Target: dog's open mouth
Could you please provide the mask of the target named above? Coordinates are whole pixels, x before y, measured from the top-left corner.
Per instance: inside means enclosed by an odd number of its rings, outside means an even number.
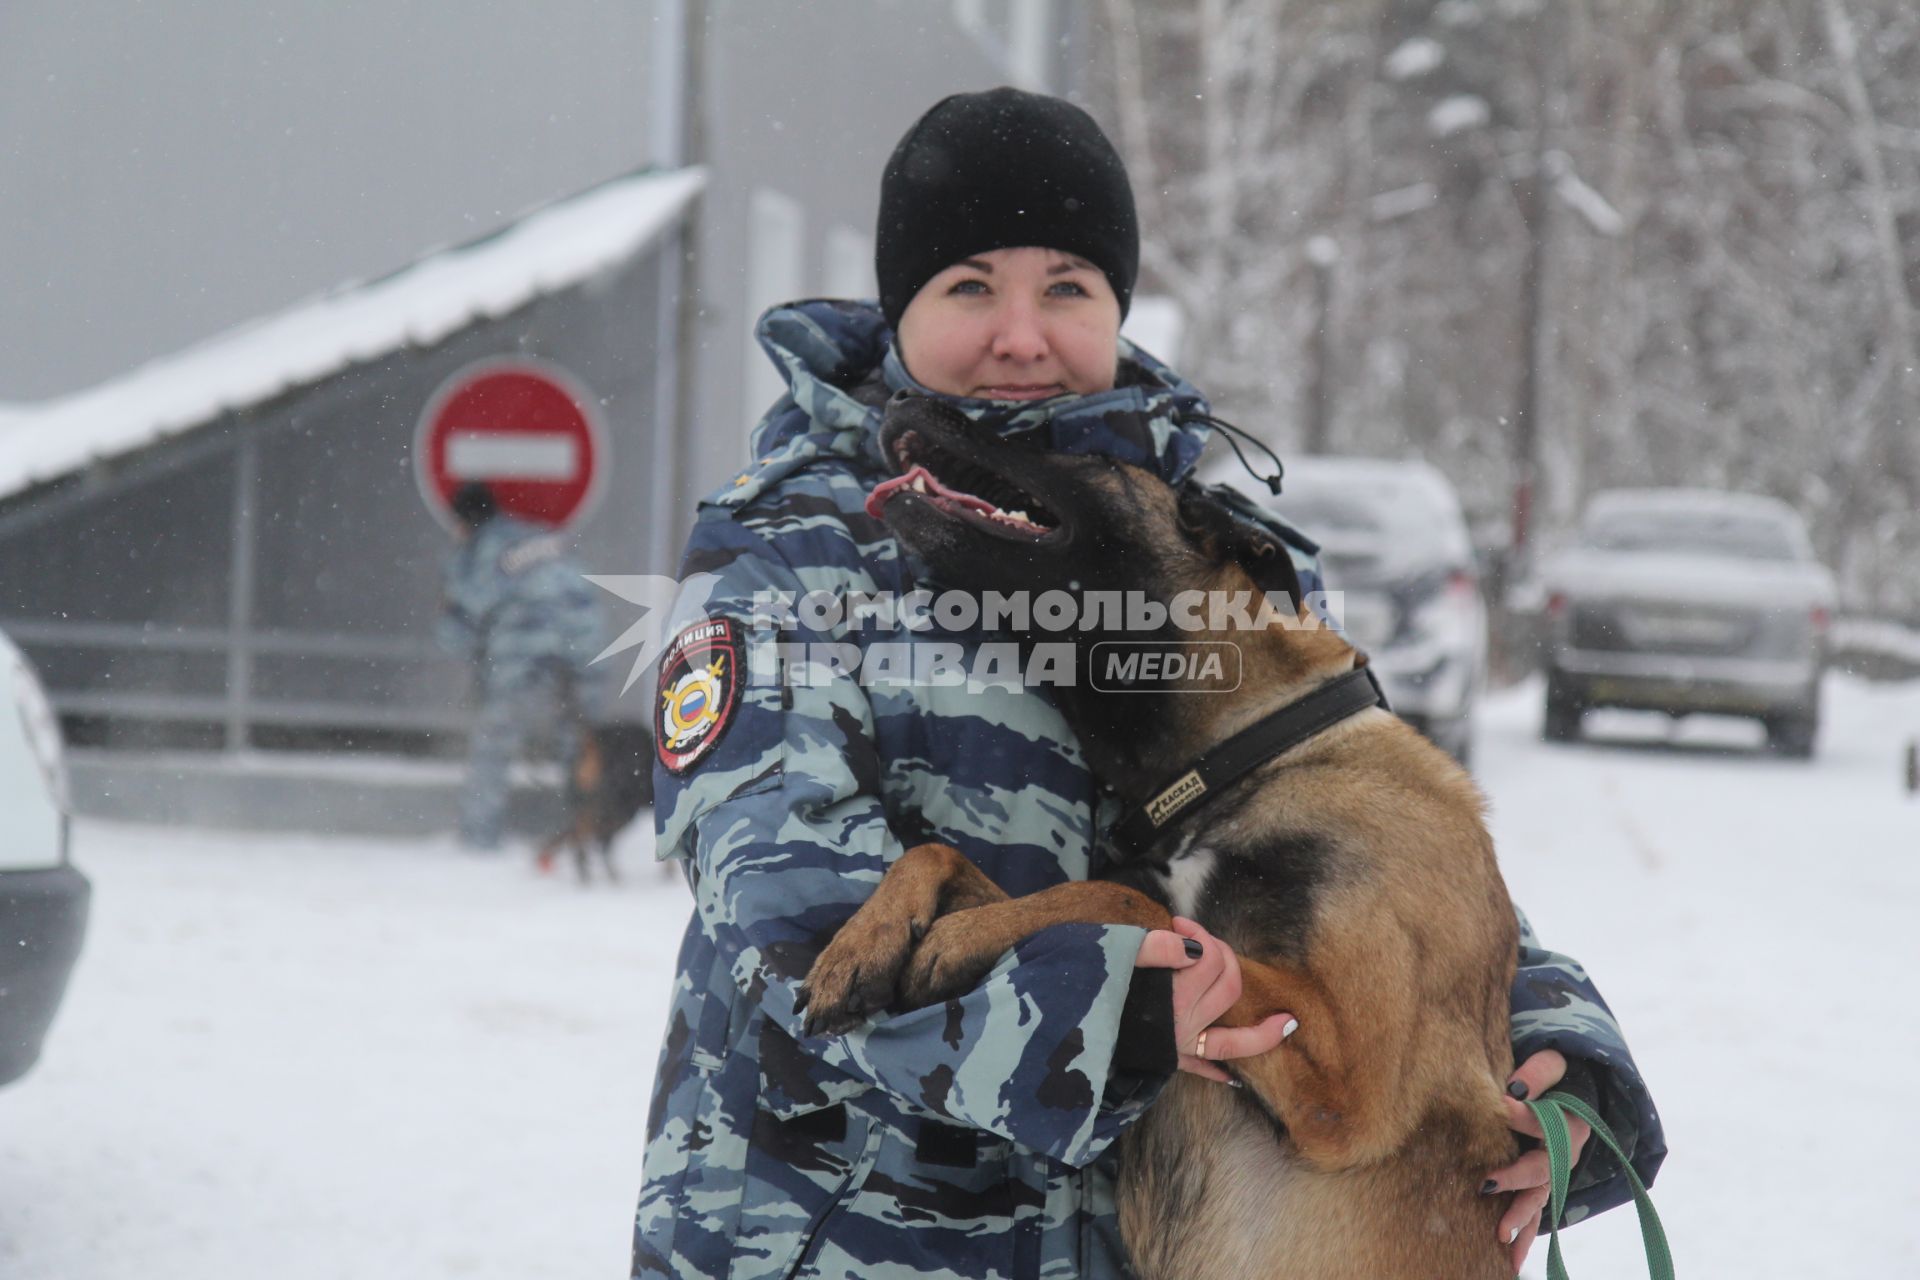
[[[920,432],[907,430],[892,443],[891,451],[904,473],[878,484],[869,496],[864,509],[878,519],[887,503],[898,495],[910,494],[942,512],[1001,537],[1036,540],[1056,531],[1060,521],[1035,498],[1004,477],[937,445]]]

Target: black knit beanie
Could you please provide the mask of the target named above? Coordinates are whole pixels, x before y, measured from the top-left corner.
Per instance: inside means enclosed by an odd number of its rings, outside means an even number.
[[[912,298],[934,275],[973,254],[1002,248],[1043,247],[1071,253],[1090,261],[1106,275],[1125,317],[1138,270],[1139,242],[1134,200],[1122,160],[1090,115],[1064,100],[1005,87],[985,92],[953,95],[932,106],[905,134],[890,157],[882,178],[876,240],[876,269],[882,310],[895,329]]]

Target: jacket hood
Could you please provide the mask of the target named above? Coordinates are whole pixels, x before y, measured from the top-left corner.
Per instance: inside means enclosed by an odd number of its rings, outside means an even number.
[[[714,497],[731,505],[749,500],[773,482],[816,459],[829,456],[860,460],[884,472],[888,468],[877,444],[882,408],[892,392],[907,390],[943,399],[997,434],[1028,436],[1062,452],[1100,454],[1150,469],[1172,484],[1190,475],[1212,430],[1203,419],[1209,408],[1197,389],[1159,360],[1121,338],[1119,385],[1108,391],[1018,405],[937,394],[914,381],[895,351],[892,332],[874,302],[819,299],[778,306],[761,316],[755,335],[786,381],[789,389],[752,431],[751,464]]]

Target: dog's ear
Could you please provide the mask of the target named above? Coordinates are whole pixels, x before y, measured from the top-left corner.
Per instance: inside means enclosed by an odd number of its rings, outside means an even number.
[[[1213,563],[1237,562],[1263,593],[1283,595],[1297,606],[1302,592],[1290,551],[1276,534],[1235,510],[1210,487],[1188,482],[1179,489],[1179,524],[1197,551]]]
[[[1222,564],[1235,555],[1235,549],[1242,536],[1241,521],[1205,487],[1189,481],[1177,489],[1179,529],[1197,552],[1211,563]]]

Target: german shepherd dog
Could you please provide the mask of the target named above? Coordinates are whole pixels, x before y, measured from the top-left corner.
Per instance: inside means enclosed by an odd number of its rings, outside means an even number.
[[[611,842],[653,798],[652,773],[654,742],[648,726],[635,723],[605,723],[582,728],[578,750],[567,771],[565,825],[544,843],[536,859],[541,872],[551,871],[562,850],[570,850],[582,885],[591,881],[591,860],[597,857],[610,883],[619,879],[611,854]]]
[[[877,1009],[926,1007],[972,987],[1016,941],[1059,922],[1121,923],[1165,930],[1175,913],[1194,918],[1239,954],[1244,993],[1223,1022],[1248,1027],[1281,1010],[1297,1015],[1298,1031],[1268,1054],[1228,1062],[1241,1090],[1179,1072],[1119,1147],[1121,1232],[1142,1280],[1511,1279],[1510,1255],[1495,1233],[1506,1199],[1477,1194],[1485,1174],[1518,1154],[1501,1105],[1510,1070],[1509,1003],[1518,929],[1473,784],[1452,759],[1382,708],[1354,713],[1266,761],[1162,829],[1106,877],[1011,899],[953,848],[931,843],[909,850],[817,959],[805,984],[809,1031],[844,1031]],[[1177,490],[1146,471],[1103,457],[1038,451],[984,435],[937,401],[900,398],[888,407],[881,443],[900,476],[877,488],[871,505],[947,587],[1004,590],[1142,591],[1165,605],[1182,591],[1301,594],[1287,549],[1208,490],[1191,483]],[[1212,747],[1353,670],[1364,659],[1302,609],[1264,630],[1164,631],[1156,638],[1175,651],[1224,642],[1239,646],[1243,672],[1231,692],[1182,677],[1104,691],[1087,680],[1094,645],[1120,634],[1074,631],[1079,677],[1058,696],[1096,776],[1130,806],[1148,802]]]

